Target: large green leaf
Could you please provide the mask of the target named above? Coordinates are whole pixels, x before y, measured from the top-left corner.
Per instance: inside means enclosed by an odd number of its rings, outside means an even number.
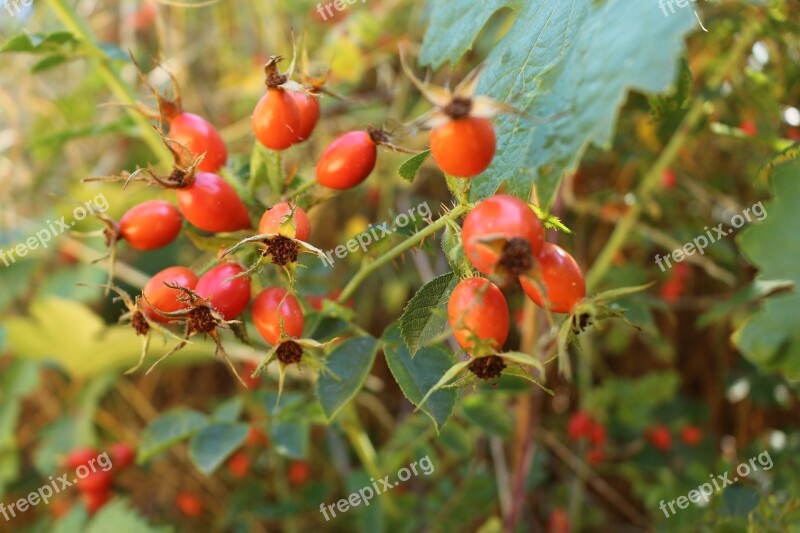
[[[143,435],[140,443],[137,460],[140,464],[146,461],[177,443],[195,434],[208,425],[206,416],[196,411],[186,408],[177,408],[164,413],[150,423]]]
[[[245,440],[249,431],[249,425],[241,423],[213,423],[206,426],[193,436],[190,443],[189,452],[190,457],[199,470],[210,476]]]
[[[130,504],[124,500],[118,499],[114,499],[103,507],[90,521],[87,527],[80,529],[85,533],[106,533],[110,531],[117,533],[165,533],[173,530],[172,528],[151,526],[135,509],[131,508]]]
[[[449,351],[439,346],[426,347],[418,351],[416,357],[412,358],[400,337],[399,327],[392,325],[384,334],[384,351],[389,368],[405,396],[414,404],[418,405],[425,395],[440,379],[449,369],[453,363],[452,357]],[[457,396],[457,391],[453,389],[444,389],[433,392],[421,409],[432,419],[438,431],[451,415],[454,408]]]
[[[421,288],[408,303],[399,320],[400,333],[413,358],[418,350],[442,332],[444,326],[447,321],[446,307],[450,296],[458,281],[454,273],[450,272],[432,280]]]
[[[356,395],[363,385],[375,360],[378,344],[376,339],[370,336],[350,338],[338,346],[327,356],[326,361],[327,368],[333,373],[327,372],[323,373],[318,381],[317,390],[318,397],[328,419],[333,419],[340,409]]]
[[[666,91],[676,76],[683,47],[682,37],[696,24],[691,9],[679,9],[667,17],[655,2],[623,0],[592,2],[581,0],[491,0],[480,2],[469,0],[435,0],[420,59],[420,63],[437,68],[448,61],[454,64],[463,56],[491,16],[503,8],[511,8],[515,18],[508,32],[487,57],[478,92],[514,106],[535,117],[553,119],[539,124],[521,115],[503,115],[497,119],[498,151],[490,168],[472,181],[472,199],[477,200],[490,196],[506,181],[512,194],[527,199],[532,186],[536,184],[541,204],[549,206],[562,176],[575,167],[589,143],[604,147],[610,144],[618,110],[631,87],[649,93]]]
[[[800,201],[800,159],[775,166],[772,171],[771,180],[774,198],[762,204],[767,215],[763,222],[749,225],[738,237],[739,246],[750,262],[759,268],[759,279],[776,281],[789,280],[794,283],[794,290],[765,299],[762,309],[753,314],[733,335],[733,341],[745,357],[763,369],[780,371],[795,379],[800,377],[800,278],[800,235],[797,230],[797,206]]]

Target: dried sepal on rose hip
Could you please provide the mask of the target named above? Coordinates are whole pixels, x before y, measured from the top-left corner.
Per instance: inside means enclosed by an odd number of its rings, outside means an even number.
[[[310,223],[307,215],[304,210],[295,203],[287,202],[281,202],[266,210],[262,216],[259,225],[259,234],[244,239],[223,253],[222,257],[228,256],[247,244],[253,244],[261,250],[261,254],[256,262],[247,269],[245,276],[258,271],[264,263],[271,263],[286,269],[291,275],[294,271],[299,253],[312,253],[324,259],[324,252],[307,242],[311,231]]]
[[[338,339],[333,339],[325,343],[321,343],[313,339],[301,338],[305,325],[305,318],[301,305],[295,296],[285,289],[278,287],[272,287],[263,290],[254,300],[252,312],[254,325],[261,335],[272,347],[252,373],[251,378],[256,379],[274,359],[279,361],[279,398],[283,388],[287,367],[304,363],[316,371],[320,370],[330,372],[319,357],[312,352],[322,350]]]
[[[166,189],[177,190],[178,208],[183,216],[195,227],[212,233],[227,232],[250,229],[252,225],[247,207],[230,184],[216,173],[199,171],[198,165],[203,161],[204,155],[194,156],[184,144],[173,139],[166,137],[162,130],[155,126],[154,128],[173,157],[173,168],[168,176],[161,176],[151,167],[140,168],[131,173],[125,172],[120,175],[84,178],[83,182],[100,181],[125,181],[124,188],[132,182],[143,182]]]
[[[436,107],[413,122],[420,127],[431,129],[430,142],[431,154],[442,171],[451,176],[462,178],[471,178],[486,170],[492,161],[496,151],[496,137],[494,127],[490,119],[501,113],[522,113],[514,108],[485,96],[474,96],[482,68],[477,68],[469,74],[452,90],[426,83],[418,79],[407,65],[401,48],[401,63],[406,74],[426,99]]]
[[[216,346],[215,355],[222,357],[243,387],[247,388],[246,384],[239,374],[224,348],[220,339],[219,330],[224,329],[230,330],[232,325],[242,322],[235,320],[226,320],[211,302],[212,298],[204,298],[192,289],[175,284],[165,282],[166,287],[177,292],[177,300],[187,307],[171,312],[164,312],[155,307],[148,301],[147,296],[143,295],[145,300],[159,316],[171,322],[182,322],[184,326],[183,335],[176,346],[156,361],[148,370],[147,375],[162,361],[185,346],[191,337],[198,334],[211,337]]]
[[[220,135],[214,126],[204,118],[198,115],[186,112],[183,108],[180,87],[174,75],[168,69],[164,68],[171,80],[173,91],[173,100],[169,100],[163,97],[155,87],[151,85],[132,53],[130,56],[143,82],[155,97],[159,108],[155,110],[143,104],[137,105],[137,109],[146,116],[169,125],[169,137],[185,145],[194,157],[205,156],[198,164],[198,170],[206,172],[215,172],[227,162],[227,149]]]
[[[139,369],[145,360],[149,347],[151,335],[153,331],[163,334],[165,338],[170,337],[181,342],[182,339],[156,321],[151,318],[144,306],[142,296],[139,295],[133,298],[126,292],[112,283],[101,285],[108,290],[114,292],[118,295],[112,299],[112,302],[122,302],[126,310],[119,318],[119,322],[129,322],[137,335],[143,337],[142,346],[138,363],[133,367],[125,372],[127,375],[133,373]],[[87,286],[84,284],[78,284],[82,286]]]

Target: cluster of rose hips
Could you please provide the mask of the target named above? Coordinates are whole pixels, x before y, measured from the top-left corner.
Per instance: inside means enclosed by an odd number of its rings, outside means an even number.
[[[666,425],[660,424],[651,427],[646,430],[644,435],[647,441],[654,447],[664,452],[668,451],[672,448],[673,442],[672,433]],[[680,431],[680,437],[683,442],[690,446],[696,446],[702,441],[703,437],[702,430],[698,427],[690,424],[682,427]]]
[[[112,467],[107,470],[99,469],[96,458],[101,454],[95,449],[89,448],[78,448],[70,452],[66,457],[64,464],[73,471],[83,467],[89,473],[78,481],[74,488],[80,492],[80,497],[86,506],[88,513],[92,515],[105,505],[113,496],[113,479],[115,474],[129,467],[134,462],[135,452],[131,446],[125,443],[118,443],[110,446],[109,453]]]
[[[465,217],[462,233],[464,251],[471,264],[480,272],[493,278],[502,286],[517,280],[532,301],[554,313],[570,313],[587,294],[583,273],[573,257],[557,245],[544,242],[543,224],[529,205],[516,197],[505,195],[495,195],[481,202]],[[507,338],[509,327],[509,309],[499,286],[484,277],[470,277],[459,282],[451,294],[448,306],[448,318],[457,341],[475,360],[469,368],[477,376],[486,379],[498,376],[505,366],[501,358],[494,354],[501,348]]]
[[[149,167],[111,178],[145,182],[177,191],[177,208],[165,200],[151,200],[131,208],[118,223],[100,214],[106,225],[104,233],[113,255],[117,241],[124,240],[136,250],[153,250],[171,243],[180,232],[183,218],[197,228],[216,234],[252,229],[249,210],[232,185],[218,174],[229,154],[218,132],[206,119],[183,110],[178,84],[173,77],[174,100],[164,99],[139,70],[142,78],[158,100],[157,112],[140,105],[140,110],[160,121],[156,129],[174,159],[171,174],[162,177]],[[138,369],[145,357],[152,329],[177,339],[180,343],[158,361],[183,347],[194,334],[212,337],[218,352],[239,376],[221,345],[218,329],[233,329],[237,318],[250,303],[250,275],[264,261],[292,269],[300,252],[321,253],[306,242],[311,230],[307,215],[298,205],[283,201],[265,210],[258,226],[259,234],[242,240],[221,257],[227,256],[245,244],[254,243],[262,249],[258,263],[246,269],[234,260],[219,264],[198,278],[190,269],[178,265],[161,271],[146,284],[140,297],[133,299],[109,283],[129,309],[125,316],[145,339]],[[507,108],[484,97],[471,97],[477,82],[477,70],[452,92],[422,84],[409,72],[410,77],[437,107],[418,123],[432,129],[430,144],[434,161],[449,175],[468,179],[486,169],[494,156],[497,141],[489,117]],[[309,139],[320,117],[319,97],[325,92],[324,81],[314,80],[304,72],[301,83],[291,80],[293,65],[286,74],[278,71],[279,56],[271,56],[265,66],[267,90],[254,109],[251,121],[256,139],[267,149],[279,151]],[[270,286],[257,295],[253,303],[253,321],[260,334],[274,347],[269,357],[257,368],[255,374],[274,357],[284,365],[300,362],[304,349],[321,346],[301,337],[304,326],[303,308],[293,294],[282,288]],[[333,141],[323,153],[316,167],[316,183],[332,189],[347,189],[362,183],[374,169],[379,144],[395,149],[385,131],[372,128],[348,132]],[[545,262],[551,254],[542,251],[542,228],[538,220],[526,206],[538,235],[524,227],[521,239],[531,236],[531,254],[540,254]],[[488,200],[469,217],[464,233],[475,232],[473,221],[492,204]],[[483,234],[478,234],[467,244],[470,253],[484,246]],[[170,327],[177,324],[184,326],[180,335]],[[537,291],[532,285],[525,290],[532,294]],[[468,319],[464,325],[468,330],[473,326]],[[551,276],[545,268],[541,275]]]

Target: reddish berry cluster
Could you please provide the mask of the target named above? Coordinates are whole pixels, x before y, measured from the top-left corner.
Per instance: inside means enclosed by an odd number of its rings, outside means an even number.
[[[577,411],[570,417],[567,427],[567,434],[570,439],[574,441],[587,440],[591,446],[586,455],[586,460],[591,464],[599,464],[605,461],[605,453],[604,448],[607,438],[607,434],[604,426],[591,417],[591,415],[584,411]]]
[[[113,478],[115,474],[129,467],[134,462],[135,452],[130,445],[123,443],[118,443],[111,446],[109,453],[111,464],[104,471],[98,464],[97,458],[101,455],[95,448],[78,448],[69,453],[65,460],[65,466],[75,471],[79,478],[76,487],[80,494],[80,498],[86,506],[87,510],[90,515],[95,513],[107,503],[113,496]]]
[[[543,225],[530,206],[518,198],[507,195],[496,195],[481,202],[465,217],[462,234],[465,255],[479,272],[501,280],[518,279],[525,292],[536,304],[553,312],[570,313],[586,293],[585,282],[581,269],[570,255],[558,246],[545,242]],[[460,345],[471,354],[475,351],[499,351],[507,338],[509,325],[509,313],[505,298],[497,285],[484,278],[474,277],[460,281],[451,295],[448,305],[448,317],[455,336]],[[483,366],[490,365],[489,372],[476,372],[477,368],[470,369],[481,377],[493,377],[502,371],[502,361],[490,360],[479,363]]]

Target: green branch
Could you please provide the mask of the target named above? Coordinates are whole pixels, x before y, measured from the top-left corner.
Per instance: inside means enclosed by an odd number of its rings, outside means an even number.
[[[352,295],[361,283],[374,272],[390,262],[395,258],[419,243],[429,236],[444,228],[449,221],[458,219],[462,215],[468,210],[468,206],[464,205],[459,205],[426,228],[416,233],[401,243],[394,247],[378,258],[371,262],[363,264],[359,270],[348,283],[337,300],[337,303],[344,304]]]

